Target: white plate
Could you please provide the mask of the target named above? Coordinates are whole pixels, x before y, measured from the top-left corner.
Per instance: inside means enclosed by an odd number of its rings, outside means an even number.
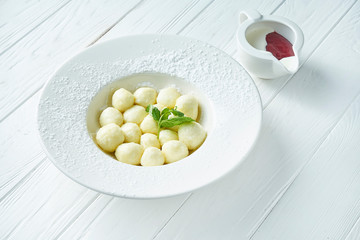
[[[38,108],[38,127],[44,148],[52,162],[64,173],[75,181],[91,189],[115,196],[133,198],[153,198],[166,197],[192,191],[222,177],[240,163],[254,145],[260,130],[262,114],[261,101],[256,86],[243,68],[227,54],[205,43],[184,37],[167,35],[138,35],[111,40],[91,47],[78,54],[63,65],[48,82],[44,88]],[[154,167],[134,166],[119,162],[99,149],[92,139],[92,134],[97,128],[96,124],[100,109],[106,102],[107,96],[117,87],[124,87],[133,90],[140,85],[153,85],[156,89],[175,84],[183,93],[195,94],[200,101],[201,111],[200,121],[208,132],[207,139],[201,147],[188,157],[175,163]]]

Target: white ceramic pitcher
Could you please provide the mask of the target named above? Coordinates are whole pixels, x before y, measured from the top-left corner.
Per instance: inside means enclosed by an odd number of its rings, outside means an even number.
[[[236,36],[237,38],[238,51],[240,55],[240,59],[239,61],[247,71],[260,78],[270,79],[282,76],[288,74],[293,74],[299,69],[299,55],[303,45],[304,39],[302,30],[293,22],[283,17],[268,15],[270,16],[264,16],[255,10],[241,11],[239,15],[240,24],[237,30]],[[290,68],[285,66],[276,58],[270,52],[257,49],[250,44],[247,38],[247,32],[255,29],[256,28],[270,28],[284,37],[293,45],[293,49],[295,56],[295,60]]]

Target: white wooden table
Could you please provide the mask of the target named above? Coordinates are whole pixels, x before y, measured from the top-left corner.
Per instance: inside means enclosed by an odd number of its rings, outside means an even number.
[[[360,239],[360,3],[355,0],[271,0],[226,0],[128,0],[86,1],[64,0],[49,1],[41,0],[1,0],[0,5],[0,232],[0,239],[212,239],[315,239]],[[36,132],[36,112],[40,89],[52,73],[68,58],[90,45],[120,36],[141,33],[167,33],[183,35],[203,40],[223,50],[237,59],[235,37],[238,10],[254,8],[265,14],[274,14],[284,16],[296,22],[302,29],[305,35],[301,69],[291,77],[268,80],[254,79],[262,97],[264,112],[262,133],[252,153],[236,170],[219,181],[193,193],[161,200],[134,200],[115,198],[92,191],[73,182],[56,169],[41,149]]]

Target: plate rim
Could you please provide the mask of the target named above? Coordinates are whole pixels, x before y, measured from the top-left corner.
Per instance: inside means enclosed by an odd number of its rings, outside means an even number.
[[[213,45],[201,40],[191,37],[172,34],[166,34],[150,33],[148,34],[134,34],[108,39],[98,43],[95,43],[76,52],[61,63],[53,72],[46,81],[41,90],[39,101],[37,105],[36,112],[37,119],[36,121],[37,135],[42,148],[49,159],[62,173],[73,181],[85,187],[97,192],[111,196],[132,199],[154,199],[167,198],[181,195],[192,192],[196,190],[207,186],[218,181],[237,169],[241,164],[249,155],[254,149],[259,139],[263,124],[263,104],[259,90],[252,77],[240,63],[224,51]],[[245,70],[245,73],[255,90],[258,101],[258,108],[257,112],[259,115],[259,121],[253,142],[251,144],[244,155],[230,168],[222,174],[215,177],[204,184],[199,186],[189,187],[182,191],[178,191],[174,195],[173,193],[157,194],[159,195],[154,194],[150,196],[146,195],[138,196],[117,193],[105,191],[103,189],[95,188],[85,182],[80,181],[69,173],[64,167],[60,165],[53,155],[49,152],[41,135],[39,119],[40,119],[39,113],[39,109],[45,93],[46,88],[50,82],[66,64],[70,62],[83,53],[94,47],[97,47],[128,38],[132,38],[135,37],[152,37],[156,38],[163,37],[170,37],[181,38],[192,42],[194,41],[201,44],[205,44],[221,52],[234,63]]]

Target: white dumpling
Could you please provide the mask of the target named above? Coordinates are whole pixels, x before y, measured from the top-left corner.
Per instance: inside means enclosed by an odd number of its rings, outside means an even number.
[[[163,129],[165,130],[161,130],[159,134],[159,140],[162,147],[166,142],[173,140],[179,140],[178,135],[176,132],[168,129]]]
[[[163,154],[160,149],[154,147],[150,147],[145,149],[143,154],[141,158],[141,165],[144,166],[159,166],[164,164],[165,160],[165,158]]]
[[[147,115],[141,123],[140,126],[141,131],[144,133],[150,133],[157,134],[158,130],[158,125],[156,121],[155,121],[151,115]]]
[[[100,126],[104,126],[110,123],[114,123],[120,126],[122,125],[123,121],[123,117],[121,112],[115,108],[111,107],[107,107],[109,108],[104,109],[100,115],[99,121],[100,125]]]
[[[142,133],[138,125],[134,123],[125,123],[121,128],[123,132],[125,137],[124,142],[129,143],[129,142],[140,143],[140,140]]]
[[[198,115],[198,102],[196,98],[194,96],[190,95],[182,95],[184,96],[180,96],[176,101],[177,110],[183,113],[187,116],[195,120],[197,120],[196,119]]]
[[[165,156],[165,163],[172,163],[182,159],[188,156],[189,154],[189,152],[187,146],[182,142],[176,140],[172,140],[165,143],[162,147],[162,151]]]
[[[139,165],[144,150],[142,146],[140,144],[134,143],[124,143],[117,147],[117,148],[115,152],[115,155],[118,161],[134,165]]]
[[[141,106],[137,105],[132,106],[132,107],[125,111],[123,115],[124,121],[126,123],[130,122],[135,123],[139,125],[148,114],[145,110],[145,108]]]
[[[127,90],[123,88],[121,88],[116,91],[115,92],[112,97],[112,105],[121,112],[123,112],[130,108],[134,103],[135,97],[134,99],[134,95]]]
[[[181,95],[176,89],[172,87],[168,87],[160,90],[157,99],[157,103],[165,106],[169,108],[174,108],[176,103],[177,97],[178,99]]]
[[[184,143],[185,143],[189,150],[194,150],[201,146],[201,145],[204,141],[206,137],[206,132],[205,130],[199,123],[195,122],[190,122],[192,123],[188,123],[180,125],[178,132],[179,140]]]
[[[96,135],[96,140],[99,146],[104,150],[108,152],[114,152],[117,147],[121,144],[122,144],[124,140],[124,136],[123,132],[120,127],[116,124],[115,123],[111,123],[104,126],[99,129]]]
[[[140,143],[145,149],[149,147],[153,147],[160,148],[160,143],[156,135],[150,133],[146,133],[141,136]]]
[[[138,89],[134,92],[135,102],[135,103],[144,107],[146,107],[151,104],[153,104],[157,101],[156,100],[157,93],[155,89],[147,87],[143,87]]]
[[[158,108],[160,112],[161,112],[165,107],[167,107],[161,104],[157,103],[158,104],[154,104],[154,107]]]

